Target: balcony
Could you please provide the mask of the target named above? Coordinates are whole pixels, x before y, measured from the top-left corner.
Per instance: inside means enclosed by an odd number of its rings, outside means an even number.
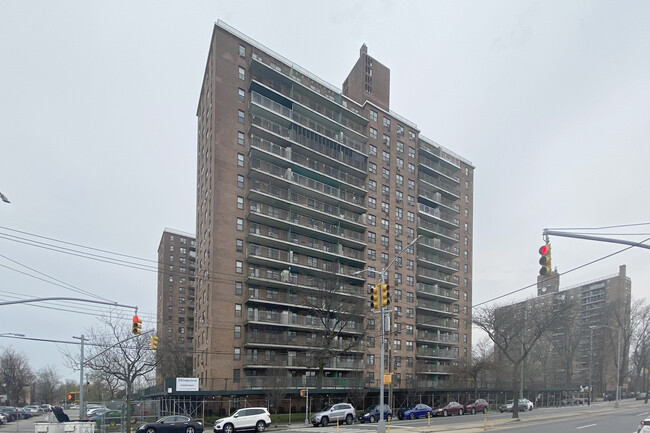
[[[423,236],[420,240],[418,244],[419,247],[426,247],[434,249],[436,253],[448,258],[458,258],[460,252],[459,248],[449,244],[444,243],[438,238],[429,238]]]
[[[459,219],[452,216],[442,211],[438,208],[434,208],[421,203],[418,203],[418,210],[419,214],[433,219],[438,221],[442,224],[452,229],[457,229],[459,226]]]
[[[422,252],[418,252],[417,257],[418,262],[422,265],[427,267],[431,267],[445,273],[449,274],[453,274],[459,271],[459,263],[456,261],[445,260],[433,254],[427,254]]]
[[[290,273],[288,278],[284,279],[277,267],[266,268],[262,267],[249,266],[247,281],[248,285],[264,285],[274,288],[286,288],[287,284],[299,289],[314,291],[319,291],[317,281],[319,277],[315,276],[301,275]],[[342,293],[354,296],[362,297],[366,295],[366,291],[364,287],[359,285],[344,284],[339,287]],[[358,271],[360,268],[350,268],[348,272]],[[352,279],[363,281],[360,277],[349,277]]]
[[[440,224],[425,220],[425,219],[418,217],[418,228],[426,230],[432,233],[434,235],[426,237],[436,237],[434,236],[444,237],[446,242],[455,243],[460,240],[460,235],[456,232],[450,229],[441,226]]]
[[[449,304],[442,303],[435,301],[420,299],[416,299],[416,308],[430,311],[431,312],[440,314],[449,317],[457,316],[458,312],[453,310],[452,306]]]
[[[259,331],[247,331],[244,342],[245,346],[250,348],[255,347],[267,348],[272,347],[287,347],[308,350],[312,350],[314,346],[314,341],[309,339],[306,333],[282,332],[283,333]],[[333,350],[348,351],[356,353],[363,353],[365,349],[354,341],[338,340],[329,345]]]
[[[428,190],[431,187],[435,187],[442,193],[446,194],[453,200],[458,200],[460,197],[460,191],[458,185],[451,182],[445,179],[440,179],[427,174],[421,171],[418,175],[418,180],[422,183],[424,183],[420,189]]]
[[[416,364],[416,372],[419,374],[428,374],[437,373],[450,374],[452,373],[452,369],[450,365],[439,364],[435,361],[417,361]]]
[[[460,207],[455,200],[451,200],[445,197],[438,191],[431,191],[422,189],[417,194],[424,199],[443,207],[445,209],[455,215],[456,214],[460,213]]]
[[[365,177],[354,176],[345,171],[341,170],[336,167],[324,163],[313,158],[310,158],[289,147],[286,148],[280,145],[254,135],[250,139],[251,148],[259,149],[282,158],[288,159],[304,167],[347,184],[358,189],[360,194],[365,193]]]
[[[454,351],[450,349],[421,347],[418,347],[416,351],[416,356],[420,357],[435,358],[455,359],[457,356]]]
[[[435,285],[436,284],[442,287],[449,288],[455,288],[459,285],[459,280],[458,276],[454,275],[449,275],[445,273],[435,270],[418,267],[417,272],[418,279],[423,280],[428,280]]]
[[[459,293],[448,288],[442,287],[437,286],[439,285],[432,285],[421,283],[416,284],[416,289],[418,297],[423,295],[425,296],[429,296],[452,302],[459,300]]]
[[[432,331],[419,329],[416,334],[416,338],[418,342],[428,342],[440,344],[445,345],[457,345],[459,342],[459,335],[456,333],[451,333],[436,331]]]
[[[426,157],[421,157],[418,161],[420,166],[425,168],[425,171],[432,171],[449,179],[449,181],[458,183],[461,181],[457,175],[459,167],[452,168],[447,164],[443,163],[442,164],[440,160],[434,161]]]
[[[418,315],[416,318],[416,326],[420,327],[441,328],[457,331],[459,327],[458,320],[456,319],[451,319],[434,317],[423,315]]]
[[[294,356],[289,356],[285,354],[268,355],[262,354],[246,354],[244,361],[244,368],[258,368],[291,367],[318,368],[316,359],[306,354],[298,354]],[[324,369],[347,370],[359,370],[364,368],[363,359],[356,359],[353,357],[335,357],[326,361]]]

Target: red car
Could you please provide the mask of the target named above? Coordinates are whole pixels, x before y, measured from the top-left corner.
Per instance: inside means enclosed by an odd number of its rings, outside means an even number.
[[[461,415],[463,415],[464,411],[464,406],[457,402],[450,402],[445,406],[438,408],[436,408],[433,413],[435,417],[436,416]]]
[[[465,406],[465,412],[468,413],[475,414],[476,412],[480,412],[487,413],[489,404],[486,400],[482,399],[478,399],[473,403],[469,404]]]

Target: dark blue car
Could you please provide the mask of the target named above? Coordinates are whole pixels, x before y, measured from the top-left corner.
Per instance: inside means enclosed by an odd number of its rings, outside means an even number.
[[[361,415],[359,415],[358,420],[361,423],[368,422],[372,423],[378,421],[380,417],[380,405],[375,405],[370,407],[363,411]],[[389,422],[392,418],[392,411],[388,405],[384,403],[384,419]]]
[[[419,404],[414,407],[400,410],[398,413],[398,417],[400,420],[405,419],[411,419],[422,418],[433,417],[432,408],[425,404]]]

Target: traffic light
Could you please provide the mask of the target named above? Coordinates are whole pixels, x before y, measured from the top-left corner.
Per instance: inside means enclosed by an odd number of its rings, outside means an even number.
[[[142,332],[142,319],[139,319],[137,315],[134,315],[133,317],[132,330],[132,334],[136,335],[140,335]]]
[[[68,401],[72,401],[73,399],[73,395],[70,393],[67,395]]]
[[[379,300],[380,292],[380,285],[374,285],[369,289],[370,295],[370,303],[371,307],[375,309],[379,309],[380,307],[380,298]]]
[[[157,350],[158,338],[157,336],[152,336],[151,338],[151,342],[150,347],[152,350]]]
[[[551,274],[551,247],[550,243],[547,243],[539,248],[539,253],[541,256],[538,263],[542,266],[539,271],[539,275],[543,276],[547,276]]]
[[[387,283],[382,283],[381,285],[380,283],[381,289],[381,306],[383,307],[387,307],[390,303],[390,299],[389,284]]]

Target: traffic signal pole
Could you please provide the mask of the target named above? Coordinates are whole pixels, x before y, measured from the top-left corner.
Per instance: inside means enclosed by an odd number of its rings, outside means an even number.
[[[648,245],[642,242],[637,242],[620,239],[616,239],[577,234],[560,231],[553,230],[543,229],[543,234],[547,239],[549,235],[550,236],[556,236],[573,238],[605,242],[622,244],[627,245],[648,249],[650,249],[650,245]]]

